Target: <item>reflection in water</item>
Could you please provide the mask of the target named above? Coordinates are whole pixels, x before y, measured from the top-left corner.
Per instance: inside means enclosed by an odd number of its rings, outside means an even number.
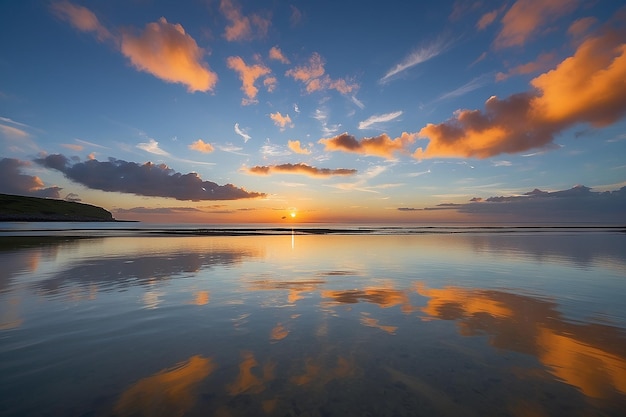
[[[152,376],[143,379],[135,383],[122,394],[117,403],[114,410],[116,415],[125,416],[182,416],[196,404],[197,388],[200,382],[212,373],[215,367],[211,359],[196,355],[181,363],[172,369],[162,371]]]
[[[242,353],[242,359],[239,368],[239,373],[235,381],[227,386],[227,390],[230,395],[238,395],[243,393],[258,394],[266,390],[266,383],[271,381],[275,378],[274,374],[274,370],[276,366],[276,362],[266,362],[261,369],[262,373],[259,377],[253,373],[253,368],[257,368],[259,365],[252,352],[247,351]]]
[[[612,397],[618,392],[626,395],[626,337],[618,328],[594,323],[581,324],[565,321],[553,302],[527,296],[492,290],[466,289],[455,287],[448,287],[441,289],[428,289],[419,283],[416,290],[419,294],[429,298],[428,304],[421,310],[430,316],[446,320],[458,320],[460,333],[467,336],[484,333],[491,336],[491,344],[496,347],[520,352],[536,356],[553,375],[569,384],[577,387],[587,396],[597,398]]]
[[[321,291],[322,298],[328,298],[333,300],[332,302],[338,304],[354,304],[363,301],[375,304],[382,308],[388,308],[400,305],[403,313],[410,313],[414,311],[414,307],[410,303],[406,291],[398,290],[391,288],[370,287],[361,290],[357,289],[351,290],[327,290]]]
[[[0,261],[7,260],[9,278],[0,275],[0,409],[11,415],[41,415],[43,409],[59,415],[149,415],[223,416],[468,415],[616,415],[626,402],[626,311],[620,296],[624,291],[626,261],[621,234],[605,237],[613,249],[583,254],[584,242],[570,243],[574,239],[545,235],[540,238],[562,246],[544,254],[532,248],[535,236],[316,236],[104,238],[0,252]],[[136,381],[182,359],[187,361]],[[572,262],[571,257],[580,255],[584,265]]]

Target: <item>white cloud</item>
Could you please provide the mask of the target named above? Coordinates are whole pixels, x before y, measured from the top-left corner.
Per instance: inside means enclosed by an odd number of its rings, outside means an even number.
[[[234,127],[235,133],[239,135],[244,139],[244,143],[248,143],[246,142],[251,139],[251,136],[248,135],[245,130],[244,130],[240,128],[238,123],[235,123]]]
[[[364,121],[360,122],[358,128],[362,130],[365,129],[375,128],[376,124],[388,122],[397,118],[404,113],[401,111],[395,111],[395,112],[371,116]]]
[[[440,36],[439,38],[429,44],[423,46],[408,55],[399,63],[387,71],[387,72],[379,81],[380,84],[385,84],[398,74],[410,68],[427,61],[439,55],[449,48],[451,42],[447,41],[444,37]]]
[[[440,100],[457,97],[461,96],[486,85],[491,78],[492,80],[492,75],[483,75],[473,79],[467,83],[463,85],[452,91],[445,93],[437,99]]]
[[[136,145],[136,147],[150,153],[158,155],[166,156],[170,156],[170,154],[159,147],[159,143],[155,140],[151,138],[150,137],[149,142],[145,143],[140,143]]]

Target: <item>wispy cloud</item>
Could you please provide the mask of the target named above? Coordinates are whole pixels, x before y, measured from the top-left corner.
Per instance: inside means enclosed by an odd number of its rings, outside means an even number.
[[[330,89],[334,89],[342,94],[347,94],[359,89],[359,85],[343,78],[333,79],[325,73],[324,65],[324,61],[318,53],[313,53],[309,59],[308,63],[304,65],[298,66],[287,71],[285,75],[305,84],[306,93],[312,93],[316,91],[321,91]]]
[[[451,42],[441,35],[440,37],[428,44],[422,46],[408,55],[401,61],[386,72],[386,73],[378,82],[382,84],[386,84],[399,74],[417,65],[427,61],[439,55],[445,51],[450,47]]]
[[[67,1],[62,1],[60,2],[52,3],[51,7],[52,11],[57,17],[70,22],[70,24],[79,30],[85,32],[94,32],[99,41],[103,41],[114,38],[113,36],[106,27],[102,25],[96,15],[88,9],[82,6],[75,5]]]
[[[148,142],[143,142],[136,145],[136,147],[150,153],[157,155],[166,156],[171,156],[168,152],[164,150],[159,147],[159,142],[158,142],[154,139],[150,138]]]
[[[247,134],[247,132],[239,127],[239,123],[235,123],[234,128],[235,133],[242,137],[244,139],[244,143],[248,143],[246,142],[251,139],[251,136]]]
[[[321,123],[322,133],[323,136],[330,136],[335,134],[341,128],[341,124],[329,124],[328,121],[329,116],[327,109],[320,108],[315,110],[315,112],[312,117]]]
[[[243,14],[240,6],[231,0],[222,0],[220,3],[220,9],[224,16],[230,21],[230,25],[226,26],[224,34],[224,38],[229,41],[237,41],[250,40],[260,38],[264,38],[267,34],[271,21],[267,18],[262,17],[258,14],[251,14],[249,17]]]
[[[569,13],[576,9],[580,2],[577,0],[553,0],[549,1],[535,0],[517,0],[506,13],[502,19],[502,28],[494,42],[494,46],[498,49],[516,46],[523,46],[534,34],[543,30],[545,25],[564,15]]]
[[[437,100],[443,100],[458,97],[466,94],[472,91],[480,88],[484,86],[489,83],[492,78],[492,74],[485,74],[475,78],[463,85],[452,91],[442,94]]]
[[[404,113],[401,111],[397,111],[378,115],[373,115],[365,120],[360,122],[358,126],[359,130],[377,128],[376,125],[388,122],[400,117]]]
[[[89,160],[85,162],[74,162],[62,154],[55,154],[34,160],[39,164],[47,168],[60,171],[69,179],[93,189],[126,193],[147,196],[156,196],[195,201],[208,200],[231,200],[260,197],[266,196],[262,193],[249,192],[242,188],[238,188],[231,184],[219,185],[210,181],[205,181],[196,173],[180,174],[164,164],[154,164],[150,162],[139,164],[111,158],[106,162],[101,162],[97,160]]]

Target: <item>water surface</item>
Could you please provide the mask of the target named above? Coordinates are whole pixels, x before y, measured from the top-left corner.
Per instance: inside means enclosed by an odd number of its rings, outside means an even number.
[[[54,415],[239,416],[346,416],[619,415],[626,406],[626,235],[616,230],[525,229],[519,230],[420,230],[373,233],[271,232],[258,236],[248,232],[224,237],[196,229],[177,233],[115,233],[111,234],[30,232],[0,237],[0,414],[24,416]]]

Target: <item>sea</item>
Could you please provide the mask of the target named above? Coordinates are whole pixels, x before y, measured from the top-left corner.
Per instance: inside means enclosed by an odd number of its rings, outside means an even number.
[[[537,416],[623,416],[626,409],[626,227],[619,225],[322,225],[318,224],[238,225],[111,223],[4,223],[0,223],[0,416]]]

